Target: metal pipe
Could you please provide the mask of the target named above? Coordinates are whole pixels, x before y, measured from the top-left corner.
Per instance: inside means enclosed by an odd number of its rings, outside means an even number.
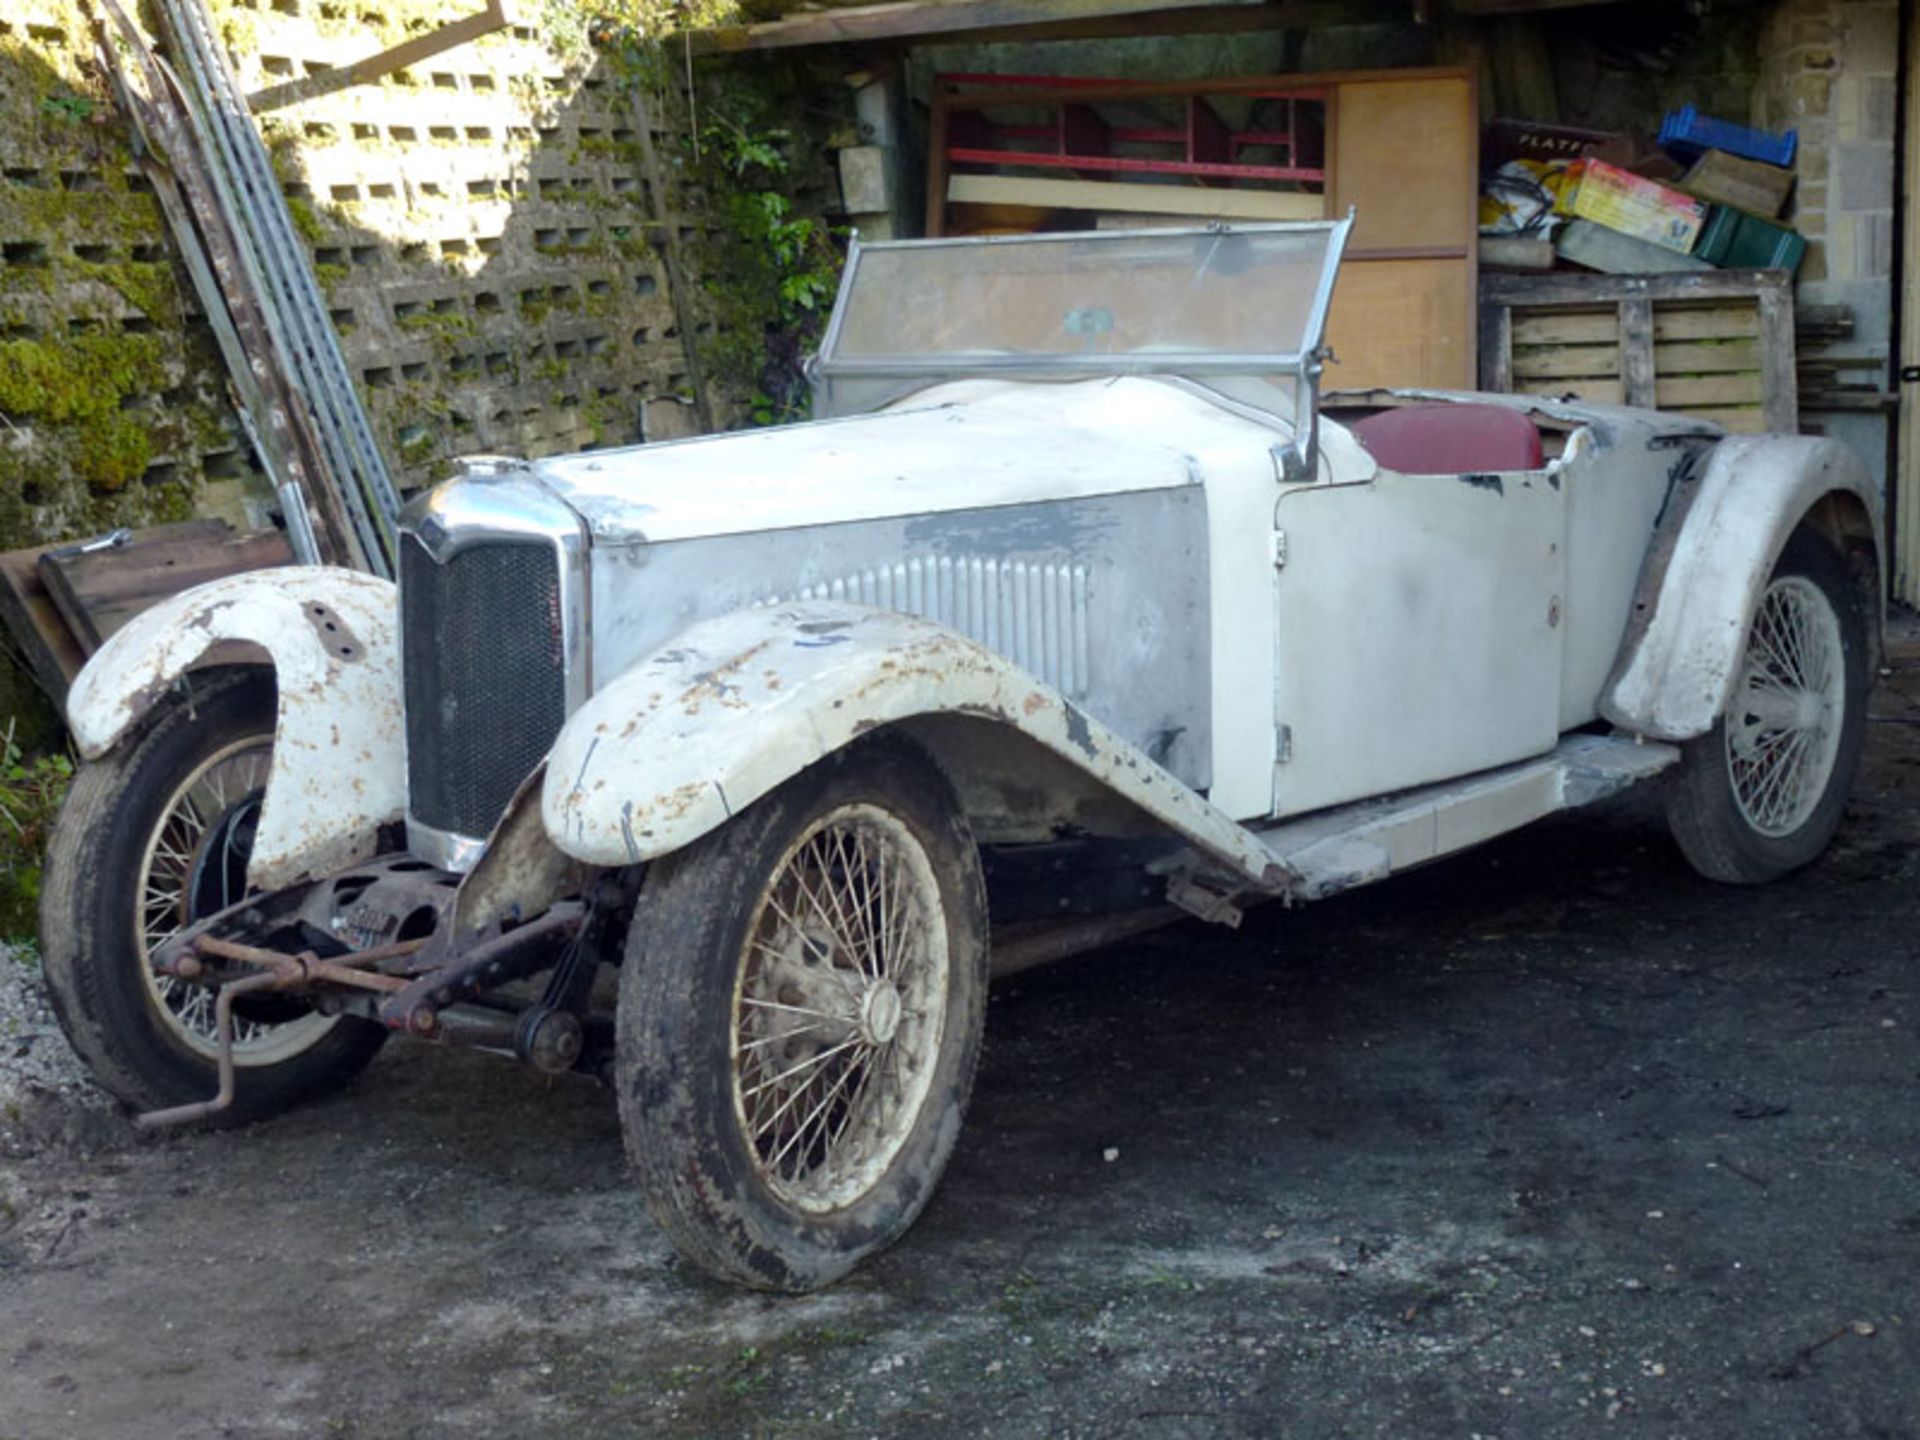
[[[220,987],[215,1006],[218,1078],[218,1087],[214,1099],[143,1113],[135,1117],[136,1128],[147,1130],[193,1122],[230,1109],[235,1095],[235,1067],[233,1058],[232,1009],[235,998],[260,991],[281,988],[282,982],[278,975],[269,972],[250,976]]]
[[[262,143],[214,40],[203,8],[181,0],[168,0],[164,8],[217,154],[216,179],[224,203],[240,221],[262,291],[274,340],[294,373],[370,567],[377,573],[391,574],[392,525],[399,503],[364,411],[352,387],[337,340]]]

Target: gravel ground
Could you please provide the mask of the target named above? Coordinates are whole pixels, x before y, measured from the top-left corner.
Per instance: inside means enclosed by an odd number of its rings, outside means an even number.
[[[440,1437],[1135,1437],[1780,1437],[1919,1438],[1920,1059],[1920,634],[1909,621],[1870,728],[1867,766],[1839,842],[1816,867],[1758,891],[1710,886],[1684,869],[1647,794],[1551,822],[1460,859],[1301,911],[1257,913],[1237,935],[1194,925],[1013,980],[994,991],[980,1081],[954,1163],[925,1216],[900,1245],[825,1294],[792,1301],[723,1291],[684,1270],[635,1202],[609,1096],[477,1056],[396,1043],[345,1093],[243,1131],[144,1138],[57,1079],[21,1080],[55,1053],[20,1000],[3,1001],[35,1037],[0,1073],[28,1101],[7,1152],[9,1209],[0,1215],[0,1440],[198,1435]]]
[[[31,947],[0,944],[0,1135],[5,1135],[8,1121],[17,1126],[28,1110],[73,1108],[106,1112],[114,1103],[94,1082],[65,1039],[47,997],[38,961]]]

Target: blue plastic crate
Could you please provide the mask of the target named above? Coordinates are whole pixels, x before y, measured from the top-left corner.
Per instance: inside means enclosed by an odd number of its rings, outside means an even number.
[[[1792,169],[1797,151],[1797,130],[1790,129],[1779,135],[1702,115],[1691,105],[1667,114],[1658,138],[1661,147],[1691,160],[1712,148],[1752,160]]]

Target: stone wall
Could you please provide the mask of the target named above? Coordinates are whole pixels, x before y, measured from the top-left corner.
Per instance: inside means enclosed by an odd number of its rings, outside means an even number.
[[[718,425],[742,419],[756,390],[762,321],[729,278],[728,205],[691,131],[730,124],[736,96],[782,118],[795,214],[819,215],[839,203],[826,142],[855,138],[851,94],[836,79],[795,78],[781,59],[703,64],[691,107],[679,58],[659,76],[635,76],[635,51],[620,62],[522,26],[443,53],[382,80],[264,114],[260,125],[387,460],[404,490],[432,482],[462,453],[554,454],[694,431],[689,340],[707,357],[707,399]],[[227,399],[224,369],[96,64],[84,0],[12,0],[0,10],[0,550],[208,514],[247,529],[269,522],[272,498]],[[247,91],[326,72],[475,10],[473,0],[208,0]],[[656,240],[669,233],[681,241],[694,336],[682,336]],[[0,722],[30,705],[24,671],[0,645]],[[666,195],[652,193],[635,104],[636,78],[647,101]]]
[[[770,84],[767,61],[702,69],[704,107],[689,109],[678,65],[648,111],[666,195],[649,185],[631,74],[593,53],[556,54],[545,34],[519,25],[381,79],[264,114],[260,124],[355,376],[403,490],[435,480],[458,454],[490,451],[540,455],[689,433],[694,427],[687,341],[727,352],[713,256],[724,249],[725,199],[704,187],[688,122],[711,123],[714,96]],[[10,547],[202,513],[259,524],[268,498],[225,398],[223,373],[94,64],[81,0],[17,0],[0,21],[0,486],[0,543]],[[247,91],[323,73],[473,10],[468,0],[212,0],[210,8]],[[851,99],[828,86],[808,105],[790,105],[796,214],[837,205],[823,134],[851,124]],[[682,336],[656,240],[677,235],[692,279],[683,298],[697,333]],[[718,424],[738,419],[755,377],[721,372],[708,388]]]
[[[1897,234],[1894,206],[1899,78],[1899,0],[1778,0],[1760,35],[1761,74],[1750,111],[1752,123],[1776,130],[1794,126],[1800,133],[1797,188],[1789,220],[1810,243],[1797,288],[1802,305],[1845,306],[1853,316],[1855,333],[1848,343],[1830,348],[1821,359],[1846,362],[1841,378],[1850,384],[1886,386],[1889,376]],[[1885,489],[1892,427],[1884,410],[1806,410],[1802,426],[1842,437],[1863,455]]]

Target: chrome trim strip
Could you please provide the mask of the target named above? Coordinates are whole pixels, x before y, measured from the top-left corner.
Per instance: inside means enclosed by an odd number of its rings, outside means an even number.
[[[440,869],[463,874],[471,870],[486,850],[487,840],[460,835],[426,826],[409,816],[406,822],[407,849],[414,858]]]

